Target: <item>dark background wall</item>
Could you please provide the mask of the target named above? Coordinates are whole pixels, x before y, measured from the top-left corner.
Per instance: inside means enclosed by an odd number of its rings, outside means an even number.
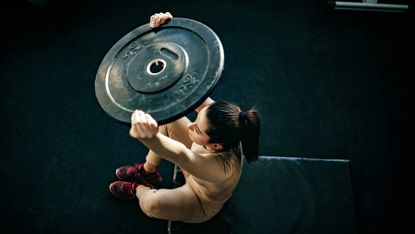
[[[350,159],[357,218],[360,233],[400,233],[407,221],[403,212],[409,205],[408,180],[410,173],[409,131],[413,73],[414,37],[413,17],[407,14],[333,11],[325,1],[270,1],[266,0],[192,1],[132,1],[67,1],[58,3],[45,0],[43,6],[36,6],[26,1],[14,1],[11,6],[2,7],[1,25],[0,94],[0,158],[2,229],[9,233],[85,233],[119,233],[129,231],[140,233],[165,233],[166,222],[147,218],[140,211],[136,202],[117,201],[108,193],[107,186],[114,178],[113,172],[117,166],[143,160],[146,149],[128,136],[128,128],[116,123],[101,110],[95,98],[94,84],[96,71],[102,59],[111,46],[132,29],[148,22],[150,14],[169,10],[174,16],[191,18],[207,24],[220,36],[225,49],[225,67],[220,82],[212,95],[213,99],[225,99],[233,101],[245,109],[256,105],[262,113],[262,125],[261,154],[291,157]],[[171,177],[171,164],[162,163],[162,176]]]

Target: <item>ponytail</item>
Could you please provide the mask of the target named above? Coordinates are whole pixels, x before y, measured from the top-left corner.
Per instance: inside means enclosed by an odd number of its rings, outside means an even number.
[[[224,151],[237,148],[240,142],[242,143],[242,151],[248,162],[250,163],[258,159],[259,153],[260,124],[260,120],[258,112],[256,108],[251,108],[250,110],[242,112],[238,106],[226,101],[218,101],[209,105],[207,109],[206,116],[209,123],[209,126],[206,132],[209,137],[210,143],[222,143]]]
[[[259,155],[259,151],[260,129],[260,121],[258,112],[255,107],[247,111],[241,111],[239,114],[239,122],[241,130],[241,135],[242,151],[247,160],[248,163],[250,163],[257,160]]]

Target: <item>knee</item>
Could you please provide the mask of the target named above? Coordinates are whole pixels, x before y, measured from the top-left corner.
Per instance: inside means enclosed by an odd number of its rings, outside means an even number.
[[[161,207],[161,203],[157,198],[157,196],[144,196],[143,198],[139,200],[139,204],[142,211],[148,216],[157,218],[159,213],[160,213]]]

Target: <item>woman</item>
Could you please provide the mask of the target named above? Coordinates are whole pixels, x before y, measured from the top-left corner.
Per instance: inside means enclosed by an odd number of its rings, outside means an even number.
[[[138,198],[140,206],[144,213],[150,217],[168,220],[195,223],[205,222],[218,213],[226,201],[230,198],[240,179],[244,154],[249,163],[258,159],[260,123],[257,111],[253,108],[245,112],[241,111],[239,107],[229,102],[223,101],[214,102],[211,98],[207,98],[196,110],[198,114],[195,122],[191,122],[185,116],[167,125],[158,126],[157,122],[149,115],[140,110],[136,110],[132,115],[130,133],[131,137],[138,139],[149,148],[145,162],[121,167],[116,169],[116,176],[121,180],[110,183],[109,190],[115,197],[126,199]],[[163,158],[170,161],[180,167],[184,175],[186,181],[183,186],[173,189],[158,189],[162,180],[156,169]],[[172,15],[159,13],[152,17],[150,24],[157,27],[168,19]]]

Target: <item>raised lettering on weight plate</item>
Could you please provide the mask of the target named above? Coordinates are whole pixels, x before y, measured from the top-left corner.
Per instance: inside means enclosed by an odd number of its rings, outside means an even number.
[[[127,59],[131,56],[135,54],[143,48],[143,46],[142,45],[135,42],[131,43],[128,47],[127,51],[121,56],[121,58],[126,59]]]
[[[188,74],[184,76],[183,83],[175,92],[175,94],[180,97],[185,96],[188,92],[189,91],[193,88],[195,84],[199,82],[200,81],[196,78]]]

